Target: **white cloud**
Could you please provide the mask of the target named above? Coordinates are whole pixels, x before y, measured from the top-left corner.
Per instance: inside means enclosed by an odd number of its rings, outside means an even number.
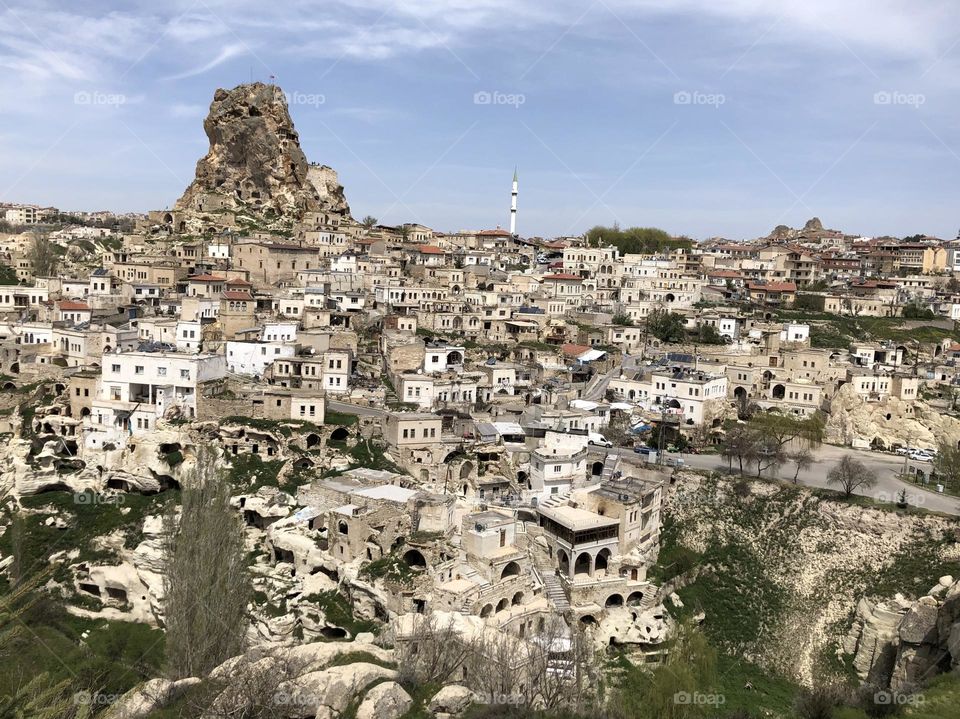
[[[233,43],[223,47],[220,51],[217,56],[203,64],[164,78],[166,80],[179,80],[203,74],[213,69],[235,57],[245,54],[249,51],[246,45],[242,43]]]

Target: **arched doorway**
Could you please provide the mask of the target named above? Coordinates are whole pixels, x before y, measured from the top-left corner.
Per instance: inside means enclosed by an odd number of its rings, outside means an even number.
[[[590,574],[592,561],[591,555],[587,552],[581,552],[576,559],[574,569],[574,574]]]
[[[773,399],[779,400],[783,400],[785,397],[785,386],[781,384],[778,384],[773,387],[772,395]]]
[[[503,597],[498,603],[496,607],[496,612],[504,611],[509,605],[508,599]]]
[[[557,549],[557,555],[558,565],[561,573],[565,576],[569,576],[569,572],[570,568],[568,555],[564,549]]]
[[[418,550],[414,549],[409,549],[403,556],[403,560],[409,567],[417,569],[426,569],[426,561],[422,553]]]
[[[592,464],[591,468],[591,472],[592,476],[598,476],[602,475],[604,463],[601,461],[597,461]]]
[[[483,618],[489,617],[493,612],[493,604],[487,604],[481,609],[480,616]]]
[[[639,606],[642,602],[644,594],[640,591],[636,591],[629,594],[627,598],[627,605],[632,606]]]
[[[510,603],[514,606],[520,605],[522,602],[524,596],[523,592],[518,592],[514,594],[514,595]]]
[[[344,427],[339,427],[333,431],[330,436],[330,441],[337,442],[342,442],[346,441],[349,437],[349,431]]]
[[[503,579],[509,576],[514,576],[519,575],[520,571],[520,565],[516,561],[512,561],[505,565],[501,573],[500,578]]]
[[[624,602],[623,595],[614,593],[610,595],[607,599],[605,603],[606,608],[618,607],[623,606]]]
[[[597,554],[595,562],[595,570],[606,570],[608,566],[608,561],[611,555],[611,551],[605,548]]]

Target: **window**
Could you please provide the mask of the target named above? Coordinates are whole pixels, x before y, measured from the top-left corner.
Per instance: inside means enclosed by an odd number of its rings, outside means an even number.
[[[111,371],[115,373],[119,373],[121,370],[121,366],[118,364],[112,364],[111,367]]]
[[[144,373],[144,366],[138,366],[135,366],[135,374],[138,375],[143,375]]]
[[[165,367],[158,367],[157,370],[157,376],[164,377],[167,375],[167,368]]]
[[[183,379],[190,379],[190,373],[189,369],[181,369],[180,372],[180,378]]]

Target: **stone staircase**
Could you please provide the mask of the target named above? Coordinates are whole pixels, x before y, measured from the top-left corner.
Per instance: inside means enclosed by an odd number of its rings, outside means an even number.
[[[609,452],[605,456],[601,476],[603,480],[610,480],[614,479],[619,468],[620,462],[620,457],[619,453]]]
[[[539,502],[540,507],[554,508],[560,506],[566,505],[570,497],[570,490],[562,493],[551,495],[546,499]]]
[[[490,582],[485,578],[475,569],[465,564],[466,568],[461,571],[462,576],[478,585],[482,589],[490,586]]]
[[[552,573],[543,573],[542,577],[545,595],[550,602],[560,611],[566,611],[570,609],[570,605],[562,584],[557,576]]]

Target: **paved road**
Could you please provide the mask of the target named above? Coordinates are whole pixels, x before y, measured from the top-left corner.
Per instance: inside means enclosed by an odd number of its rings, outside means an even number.
[[[602,401],[609,383],[612,378],[617,377],[622,373],[629,372],[637,367],[638,356],[627,355],[622,358],[622,364],[617,364],[605,373],[595,384],[592,380],[587,389],[583,394],[581,399],[592,401]]]
[[[831,445],[824,445],[814,452],[814,462],[811,467],[799,474],[799,482],[807,486],[837,489],[826,482],[827,472],[845,455],[850,455],[862,462],[878,479],[877,485],[868,490],[861,490],[856,493],[885,501],[895,501],[901,489],[906,489],[908,503],[926,509],[953,515],[960,515],[960,499],[924,490],[898,479],[904,468],[904,458],[891,454],[859,450]],[[729,467],[726,460],[719,455],[711,454],[696,455],[686,454],[679,455],[671,454],[670,457],[682,457],[686,466],[696,469],[725,470]],[[795,466],[788,464],[781,468],[777,478],[793,481]],[[615,452],[627,457],[635,455],[630,448],[616,448],[609,450],[591,448],[595,453]],[[931,463],[913,463],[928,471]]]
[[[328,400],[326,404],[327,409],[333,411],[358,415],[361,416],[383,416],[387,411],[383,409],[374,407],[366,407],[333,400]]]

